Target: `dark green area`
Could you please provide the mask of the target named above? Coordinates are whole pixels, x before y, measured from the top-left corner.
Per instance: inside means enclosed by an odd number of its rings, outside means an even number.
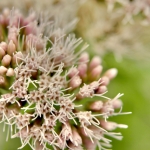
[[[121,62],[116,62],[112,54],[108,55],[103,59],[105,68],[106,67],[115,67],[117,68],[119,72],[117,77],[113,80],[109,86],[109,90],[108,94],[110,97],[114,97],[118,92],[123,93],[125,94],[121,98],[124,104],[123,108],[123,112],[132,112],[132,114],[131,115],[127,115],[117,116],[110,119],[119,123],[126,124],[129,126],[128,129],[118,129],[117,131],[122,133],[124,137],[122,141],[113,140],[113,150],[149,150],[150,146],[150,141],[149,143],[150,135],[150,94],[149,90],[150,82],[150,67],[148,62],[136,61],[125,59]]]

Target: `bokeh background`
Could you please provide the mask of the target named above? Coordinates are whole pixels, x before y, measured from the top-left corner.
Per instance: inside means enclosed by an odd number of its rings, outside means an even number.
[[[140,14],[136,16],[134,21],[132,24],[127,22],[125,25],[122,21],[123,19],[123,13],[118,15],[118,11],[107,12],[107,6],[105,1],[99,0],[87,0],[81,5],[70,5],[69,7],[77,7],[72,9],[76,10],[72,14],[80,19],[74,30],[77,37],[82,36],[85,42],[89,43],[90,46],[88,47],[87,51],[89,51],[91,57],[95,55],[99,55],[102,59],[102,63],[104,67],[104,70],[110,68],[114,68],[114,67],[118,69],[118,76],[113,80],[109,86],[107,95],[110,97],[114,97],[118,93],[124,93],[124,96],[122,98],[123,104],[123,112],[133,112],[129,115],[122,115],[110,118],[111,120],[128,125],[128,129],[118,129],[117,131],[122,133],[124,137],[122,141],[119,141],[112,139],[113,150],[149,150],[150,148],[150,81],[150,23],[145,26],[142,23],[144,17]],[[23,11],[29,11],[29,8],[32,7],[37,10],[42,10],[45,5],[45,9],[48,9],[52,2],[47,0],[39,1],[32,0],[34,1],[24,0],[25,6],[19,4],[17,0],[13,1],[5,1],[0,0],[0,10],[7,6],[11,8],[12,6],[19,7]],[[3,133],[3,124],[0,125],[0,150],[16,150],[20,145],[19,139],[10,139],[10,137],[6,143],[6,133]],[[118,4],[116,10],[124,9]],[[31,148],[27,146],[22,150],[30,150]],[[64,0],[66,5],[68,1]],[[7,131],[7,125],[6,128]]]

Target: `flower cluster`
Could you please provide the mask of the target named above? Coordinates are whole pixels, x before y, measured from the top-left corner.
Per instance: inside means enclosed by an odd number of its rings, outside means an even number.
[[[93,57],[91,61],[89,61],[89,55],[84,51],[87,45],[83,45],[80,51],[76,52],[77,47],[81,44],[82,38],[76,39],[73,34],[66,34],[66,30],[60,28],[53,18],[47,18],[45,19],[36,17],[35,13],[31,13],[28,17],[24,17],[18,10],[11,10],[5,9],[0,16],[0,59],[1,63],[0,70],[0,86],[1,90],[0,105],[0,113],[1,119],[4,124],[9,126],[12,138],[19,137],[22,145],[20,149],[29,144],[33,150],[65,149],[76,150],[81,150],[85,148],[88,150],[94,150],[98,146],[100,150],[111,146],[111,140],[107,139],[108,136],[118,139],[123,139],[120,133],[111,132],[116,128],[127,128],[126,125],[108,121],[108,117],[116,115],[123,114],[121,111],[122,105],[120,98],[123,94],[119,94],[111,99],[104,96],[107,90],[107,86],[111,80],[116,76],[117,72],[115,68],[110,69],[102,73],[101,59],[98,57]]]
[[[122,6],[123,6],[122,12],[125,17],[124,16],[123,22],[125,23],[129,22],[131,23],[135,22],[133,20],[134,16],[136,16],[140,14],[142,14],[145,19],[143,22],[143,24],[148,25],[150,20],[150,13],[149,9],[150,5],[150,1],[148,0],[131,0],[133,1],[129,0],[106,0],[106,1],[108,5],[108,10],[111,11],[113,10],[117,3],[121,5]]]
[[[149,43],[146,37],[147,37],[150,29],[150,27],[148,23],[147,26],[143,25],[144,21],[146,24],[146,18],[142,13],[142,11],[138,11],[138,13],[136,14],[127,13],[126,10],[127,5],[124,5],[128,2],[129,3],[128,7],[131,7],[136,1],[129,2],[128,0],[114,0],[99,1],[87,0],[81,7],[78,12],[80,19],[78,23],[78,25],[76,29],[78,33],[88,41],[90,41],[91,46],[93,50],[94,51],[98,54],[102,56],[109,54],[107,53],[112,53],[115,57],[118,62],[119,59],[119,62],[123,58],[128,58],[132,60],[136,60],[149,61],[150,54],[149,53]],[[137,5],[142,6],[145,1],[140,1]],[[88,14],[86,18],[85,14]],[[108,6],[107,4],[106,6],[106,1],[107,1]],[[109,8],[110,6],[111,4],[111,9]],[[126,17],[129,16],[131,17]]]

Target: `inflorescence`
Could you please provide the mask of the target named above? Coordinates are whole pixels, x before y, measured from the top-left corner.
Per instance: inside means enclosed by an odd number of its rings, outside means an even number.
[[[127,113],[121,113],[122,105],[120,98],[123,94],[119,94],[112,99],[105,96],[109,82],[117,75],[117,69],[113,68],[102,73],[101,59],[95,55],[90,62],[88,53],[83,52],[88,45],[83,45],[80,51],[76,52],[76,50],[82,42],[81,38],[77,39],[74,34],[67,34],[64,28],[60,28],[53,17],[44,19],[40,16],[38,18],[34,12],[30,13],[28,17],[24,17],[18,10],[14,10],[4,9],[0,17],[0,59],[1,63],[0,70],[0,86],[1,90],[0,105],[0,113],[2,122],[9,127],[8,132],[10,132],[12,138],[19,137],[22,145],[19,149],[22,149],[25,145],[29,144],[33,150],[65,149],[76,150],[83,150],[84,148],[88,150],[94,150],[98,145],[99,149],[111,148],[111,140],[107,138],[109,136],[120,140],[122,137],[120,133],[116,133],[112,131],[118,127],[121,128],[127,128],[127,125],[119,124],[107,120],[111,116]]]

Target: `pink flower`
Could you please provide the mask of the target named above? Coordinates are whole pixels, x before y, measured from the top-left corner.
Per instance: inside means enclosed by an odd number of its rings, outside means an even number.
[[[121,114],[122,104],[119,99],[123,94],[118,94],[115,98],[111,99],[104,96],[107,90],[107,84],[117,75],[117,70],[114,68],[107,70],[104,74],[102,71],[103,68],[99,57],[94,57],[90,62],[88,53],[81,53],[88,45],[83,46],[80,52],[76,53],[76,48],[82,43],[82,38],[76,39],[73,34],[64,34],[60,28],[58,29],[53,28],[53,25],[42,27],[46,24],[44,23],[37,24],[36,17],[29,16],[28,18],[25,17],[19,12],[14,9],[12,17],[6,17],[2,14],[5,24],[0,24],[1,28],[4,29],[5,33],[1,35],[2,39],[0,45],[1,60],[0,73],[0,86],[6,88],[6,94],[1,94],[0,103],[1,120],[9,125],[11,132],[11,138],[19,137],[22,145],[20,148],[22,148],[27,144],[29,144],[33,150],[42,150],[54,148],[55,149],[83,149],[84,147],[91,150],[98,146],[101,150],[105,147],[109,147],[111,141],[104,136],[107,135],[118,139],[122,139],[121,133],[107,132],[118,127],[125,128],[128,126],[107,121],[110,116],[118,115]],[[56,30],[61,32],[58,34],[47,34],[51,31],[51,33],[55,33]],[[31,18],[32,22],[36,22],[33,26],[29,18]],[[4,40],[4,35],[6,35],[6,40]],[[120,109],[119,113],[116,109]],[[16,130],[12,130],[14,126]]]

